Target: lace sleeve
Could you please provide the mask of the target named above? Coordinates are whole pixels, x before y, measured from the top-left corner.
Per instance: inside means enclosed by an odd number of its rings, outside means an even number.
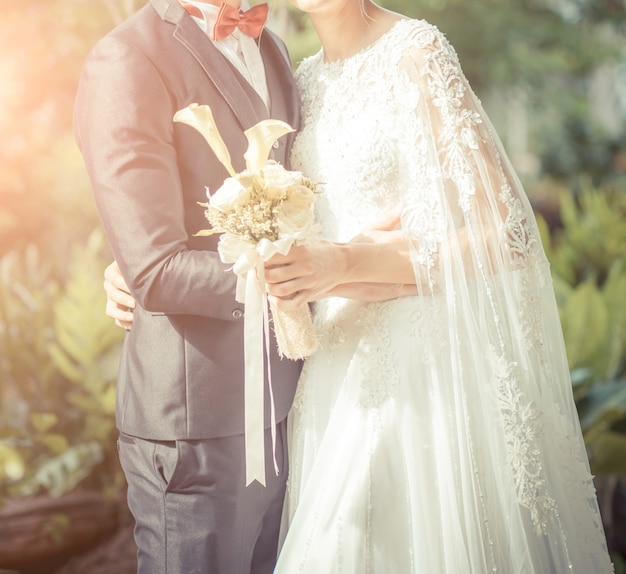
[[[407,158],[406,172],[409,176],[403,221],[404,230],[415,239],[416,271],[421,277],[420,283],[432,289],[442,287],[437,275],[445,261],[458,261],[466,278],[473,278],[531,265],[546,267],[531,207],[495,133],[486,115],[463,74],[455,51],[440,32],[431,25],[414,30],[412,40],[403,52],[399,65],[405,79],[419,94],[406,131],[408,149],[416,149],[416,154]]]

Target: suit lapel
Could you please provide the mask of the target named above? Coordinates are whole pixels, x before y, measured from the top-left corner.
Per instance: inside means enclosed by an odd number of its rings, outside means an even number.
[[[275,39],[270,31],[264,30],[260,38],[260,47],[262,56],[265,63],[266,76],[270,93],[270,101],[271,105],[270,116],[275,119],[280,119],[287,122],[297,131],[300,126],[300,104],[288,54],[281,43]],[[286,150],[290,149],[296,134],[292,133],[285,136]],[[288,165],[288,153],[284,160]]]
[[[259,40],[259,46],[263,60],[266,64],[265,69],[267,82],[271,93],[270,112],[271,117],[286,121],[295,128],[299,128],[299,108],[291,64],[286,50],[282,50],[278,42],[268,30],[264,30]]]
[[[261,99],[252,87],[228,61],[193,20],[188,15],[177,0],[150,0],[152,5],[163,19],[175,25],[173,36],[189,51],[198,62],[210,80],[239,119],[244,130],[249,128],[260,120],[267,117],[267,112]]]

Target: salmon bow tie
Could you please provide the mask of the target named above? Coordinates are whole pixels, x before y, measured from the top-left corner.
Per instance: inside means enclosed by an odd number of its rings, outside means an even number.
[[[246,11],[241,11],[226,3],[222,3],[213,30],[213,38],[218,41],[228,37],[237,28],[250,37],[257,38],[260,34],[267,19],[268,11],[268,4],[264,3],[255,6]]]

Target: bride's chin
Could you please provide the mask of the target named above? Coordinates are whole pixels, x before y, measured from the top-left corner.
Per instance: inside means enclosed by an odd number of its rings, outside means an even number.
[[[317,11],[320,7],[320,6],[324,4],[324,0],[289,0],[289,3],[300,10],[308,13]]]
[[[293,6],[307,13],[323,12],[327,12],[335,10],[341,10],[342,7],[347,4],[353,3],[356,5],[362,4],[363,0],[288,0]]]

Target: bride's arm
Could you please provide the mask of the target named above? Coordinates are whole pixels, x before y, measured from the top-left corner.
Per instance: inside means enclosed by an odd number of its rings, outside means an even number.
[[[344,244],[325,241],[292,247],[287,255],[277,255],[268,261],[265,273],[268,293],[274,297],[279,307],[286,309],[295,309],[308,302],[332,295],[336,295],[365,300],[383,300],[397,297],[402,285],[415,285],[415,275],[411,261],[409,240],[399,236],[394,232],[385,232],[391,236],[390,241],[382,242],[353,242]]]
[[[350,283],[346,284],[341,284],[326,293],[326,296],[340,297],[367,302],[374,302],[385,301],[395,299],[402,297],[418,295],[418,290],[415,284],[372,283],[371,283]]]
[[[334,296],[370,302],[389,300],[418,293],[411,261],[409,241],[398,228],[401,216],[400,209],[392,209],[364,229],[347,244],[323,242],[293,247],[286,256],[277,255],[266,264],[266,280],[268,292],[279,308],[294,309],[307,302],[327,297]]]

